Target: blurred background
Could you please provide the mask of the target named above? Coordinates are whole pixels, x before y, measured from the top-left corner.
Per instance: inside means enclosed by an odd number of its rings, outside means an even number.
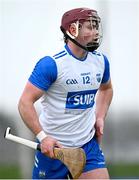
[[[139,0],[61,0],[57,1],[53,0],[0,0],[0,179],[25,178],[30,179],[31,175],[34,153],[31,149],[4,139],[4,133],[7,127],[11,127],[13,134],[29,139],[34,140],[34,136],[26,127],[23,123],[19,115],[17,108],[18,101],[29,76],[34,66],[39,59],[49,54],[58,47],[63,45],[62,34],[59,28],[62,16],[64,12],[72,8],[81,7],[88,7],[97,10],[102,19],[103,29],[103,41],[99,50],[106,54],[110,61],[111,67],[111,77],[113,82],[114,96],[106,121],[105,130],[102,146],[105,154],[107,163],[111,178],[119,178],[123,179],[130,178],[134,178],[139,179],[139,92],[139,84],[138,80],[139,74],[138,68],[139,64]],[[39,101],[36,105],[39,114]]]

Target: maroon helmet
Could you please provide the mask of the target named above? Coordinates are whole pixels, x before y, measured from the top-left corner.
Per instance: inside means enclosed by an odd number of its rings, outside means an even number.
[[[69,39],[77,45],[82,48],[88,51],[93,51],[98,48],[100,44],[100,40],[102,37],[101,35],[97,42],[92,42],[88,44],[90,45],[84,46],[80,44],[73,38],[69,34],[68,30],[70,26],[72,23],[76,23],[77,22],[82,23],[90,18],[95,21],[96,21],[98,25],[100,22],[100,18],[97,13],[97,11],[92,9],[86,8],[75,8],[77,9],[73,9],[68,11],[64,13],[62,17],[61,24],[60,28],[62,32],[63,32],[66,39]]]
[[[98,11],[87,8],[78,8],[70,10],[66,12],[65,12],[63,16],[62,15],[61,25],[66,31],[70,25],[75,22],[82,20],[86,20],[90,17],[94,17],[94,18],[98,17],[99,18],[97,14],[97,12]]]

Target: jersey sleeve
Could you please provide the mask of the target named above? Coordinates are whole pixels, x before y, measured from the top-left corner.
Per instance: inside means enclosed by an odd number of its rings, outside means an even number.
[[[55,62],[52,57],[47,56],[43,58],[38,61],[33,71],[28,80],[35,86],[42,90],[47,91],[48,89],[55,80],[56,80],[57,76],[57,67]]]
[[[109,62],[106,56],[104,55],[103,54],[104,60],[104,67],[105,67],[103,76],[101,84],[102,83],[106,83],[110,78],[110,67]]]

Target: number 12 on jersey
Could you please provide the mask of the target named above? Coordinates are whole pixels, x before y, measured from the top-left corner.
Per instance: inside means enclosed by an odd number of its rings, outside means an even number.
[[[90,84],[90,76],[84,76],[82,77],[83,79],[83,84]]]

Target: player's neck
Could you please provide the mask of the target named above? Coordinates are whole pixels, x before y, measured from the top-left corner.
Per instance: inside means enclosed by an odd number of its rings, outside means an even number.
[[[80,59],[82,59],[87,55],[87,51],[84,50],[78,46],[73,43],[74,42],[69,41],[67,44],[72,53],[73,55],[74,53],[74,56]]]

